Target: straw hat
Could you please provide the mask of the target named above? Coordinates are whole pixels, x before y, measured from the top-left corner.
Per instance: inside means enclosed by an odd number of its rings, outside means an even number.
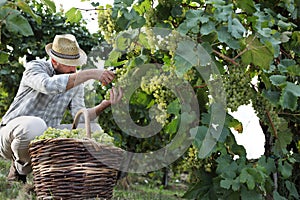
[[[62,35],[56,35],[52,43],[46,45],[45,48],[46,51],[49,56],[58,62],[65,65],[74,66],[81,66],[86,63],[87,59],[87,55],[86,54],[79,46],[74,35],[70,34],[66,34]]]

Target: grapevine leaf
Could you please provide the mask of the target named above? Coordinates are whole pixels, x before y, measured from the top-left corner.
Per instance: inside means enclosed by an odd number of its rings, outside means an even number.
[[[19,33],[24,36],[28,36],[33,35],[33,32],[31,27],[29,23],[26,18],[25,18],[21,15],[19,11],[14,11],[7,17],[6,22],[6,26],[7,28],[10,32]]]
[[[289,66],[287,69],[289,73],[293,76],[300,76],[300,66],[298,65],[291,65],[293,66]]]
[[[29,14],[32,18],[36,20],[36,22],[40,25],[42,22],[41,17],[37,15],[33,12],[31,8],[25,1],[20,0],[18,1],[17,2],[17,6],[24,11],[24,12]]]
[[[292,174],[293,166],[286,161],[282,162],[279,162],[278,168],[283,178],[285,179],[289,178]]]
[[[285,181],[286,188],[289,190],[290,195],[294,197],[295,199],[299,199],[299,194],[295,185],[295,183],[291,182],[287,180],[288,181]]]
[[[241,200],[251,200],[255,199],[258,200],[262,200],[264,199],[261,194],[254,190],[247,190],[244,186],[241,191]]]
[[[265,167],[265,171],[270,174],[276,171],[276,168],[274,159],[270,158],[266,158],[265,156],[261,156],[258,162],[258,165],[263,167],[264,169]]]
[[[0,64],[4,64],[8,62],[9,54],[5,52],[1,51],[0,52]]]
[[[282,196],[275,190],[273,193],[273,199],[276,200],[288,200],[286,198]]]
[[[218,36],[218,38],[220,42],[225,42],[225,43],[231,39],[231,35],[230,35],[227,27],[221,27],[220,30],[217,30]]]
[[[242,38],[246,31],[246,29],[244,27],[237,18],[232,18],[234,19],[229,18],[228,23],[228,31],[230,32],[233,37],[237,39]]]
[[[180,110],[180,104],[178,99],[177,99],[173,101],[168,105],[167,110],[167,112],[170,114],[178,115]]]
[[[240,182],[242,183],[246,183],[249,190],[253,190],[255,187],[255,181],[254,177],[250,174],[248,172],[248,168],[243,168],[240,175]]]
[[[135,92],[132,97],[130,101],[131,104],[134,104],[139,105],[145,107],[150,103],[151,99],[149,95],[144,92]]]
[[[273,76],[269,76],[271,77],[269,78],[273,85],[278,86],[284,85],[286,83],[287,77],[283,75],[271,75]]]
[[[241,56],[242,58],[242,62],[247,65],[251,63],[252,63],[265,69],[268,69],[270,66],[271,61],[272,63],[274,53],[274,49],[270,43],[264,44],[261,43],[258,39],[253,37],[254,36],[251,36],[246,39],[246,40],[248,51],[247,51]]]
[[[288,126],[288,122],[282,119],[281,120],[278,125],[279,129],[278,127],[277,135],[278,137],[276,141],[275,142],[275,151],[277,151],[279,152],[285,149],[286,149],[287,145],[291,143],[293,135],[289,129]]]
[[[175,119],[173,119],[170,123],[166,125],[164,131],[169,134],[171,135],[177,132],[179,121],[179,119],[177,118]]]
[[[124,5],[131,6],[132,5],[134,0],[126,0],[118,1],[118,0],[114,2],[116,3],[120,2],[126,4]]]
[[[238,177],[233,181],[232,186],[232,190],[234,191],[238,191],[240,189],[241,185]]]
[[[202,25],[200,29],[200,33],[204,35],[207,35],[213,32],[214,30],[215,32],[215,23],[211,21],[209,21],[209,22]]]
[[[172,8],[171,13],[171,15],[174,17],[179,17],[183,14],[182,7],[178,5],[176,5]]]
[[[176,54],[180,56],[191,63],[193,65],[197,65],[198,63],[197,54],[196,56],[195,47],[196,47],[194,42],[189,40],[187,41],[180,41],[176,50]]]
[[[280,98],[280,105],[284,108],[285,108],[289,109],[293,111],[296,110],[297,106],[297,97],[291,92],[285,89],[282,92],[282,94]]]
[[[238,132],[238,133],[242,133],[243,131],[243,127],[242,123],[238,120],[234,118],[230,115],[227,115],[226,118],[226,122],[224,122],[228,124],[228,128],[232,128]]]
[[[72,23],[78,23],[82,18],[82,14],[80,10],[74,7],[72,7],[72,8],[68,10],[65,14],[67,18],[66,21]]]
[[[0,7],[1,7],[6,4],[7,0],[0,0]]]
[[[254,2],[251,0],[237,0],[237,7],[241,9],[247,13],[248,14],[252,14],[254,13],[256,9],[255,10]]]
[[[279,104],[280,94],[280,92],[279,91],[263,90],[262,95],[265,98],[271,102],[272,104],[277,105]]]
[[[290,92],[297,97],[299,97],[300,95],[300,85],[297,85],[291,82],[287,82],[287,84],[285,88],[286,91]]]
[[[132,41],[128,38],[122,37],[124,36],[119,36],[116,40],[116,46],[118,50],[122,51],[126,50],[129,46],[131,42]]]
[[[230,189],[231,185],[233,184],[233,180],[231,179],[224,179],[226,180],[221,180],[220,182],[220,186],[223,188],[228,189],[226,190]]]
[[[177,55],[175,55],[175,59],[174,57],[176,69],[176,73],[179,77],[183,77],[183,76],[188,70],[192,68],[192,64],[182,57]]]
[[[56,7],[55,3],[51,0],[41,0],[46,6],[50,8],[50,9],[54,14],[56,11]]]

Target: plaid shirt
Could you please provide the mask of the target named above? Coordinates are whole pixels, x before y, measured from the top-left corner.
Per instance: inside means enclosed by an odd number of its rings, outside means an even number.
[[[84,100],[84,89],[82,84],[66,91],[66,86],[69,78],[69,74],[62,74],[56,75],[54,70],[50,61],[40,60],[35,60],[26,64],[22,79],[16,96],[9,109],[3,117],[1,124],[5,125],[11,120],[20,116],[34,116],[42,118],[48,126],[54,127],[60,124],[65,110],[69,107],[73,116],[74,117],[78,110],[85,107]]]

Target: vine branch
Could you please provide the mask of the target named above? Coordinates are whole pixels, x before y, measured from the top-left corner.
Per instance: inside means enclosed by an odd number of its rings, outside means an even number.
[[[239,65],[235,60],[230,58],[219,52],[215,50],[213,50],[213,52],[225,60],[237,66]]]
[[[266,112],[266,113],[269,121],[271,125],[271,127],[274,133],[275,138],[277,139],[278,138],[278,134],[274,124],[271,118],[269,111]]]

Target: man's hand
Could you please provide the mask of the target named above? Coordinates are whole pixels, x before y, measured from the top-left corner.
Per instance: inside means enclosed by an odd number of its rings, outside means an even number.
[[[102,111],[111,105],[113,105],[117,103],[122,99],[123,93],[122,89],[121,88],[117,88],[119,89],[113,87],[110,91],[110,99],[108,100],[104,100],[98,105],[92,108],[88,109],[90,120],[94,120]]]
[[[123,92],[121,88],[119,87],[118,89],[114,87],[112,87],[112,89],[110,91],[110,100],[109,100],[111,105],[113,105],[117,103],[121,100],[123,96]]]
[[[101,75],[99,80],[100,80],[103,85],[105,86],[111,82],[113,81],[111,80],[113,80],[115,76],[113,72],[108,70],[104,70]]]

